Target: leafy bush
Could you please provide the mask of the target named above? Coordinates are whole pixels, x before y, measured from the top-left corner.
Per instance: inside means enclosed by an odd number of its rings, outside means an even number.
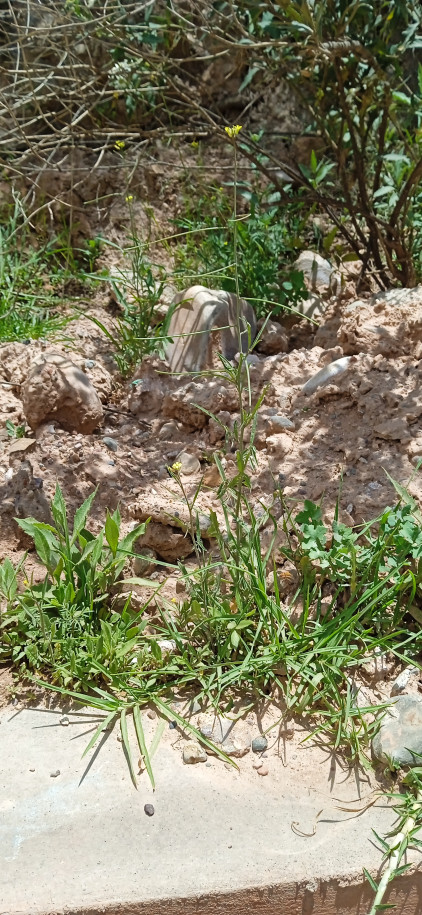
[[[288,260],[297,255],[305,221],[296,205],[295,212],[281,215],[275,203],[265,204],[264,195],[250,192],[239,187],[239,196],[244,196],[250,202],[250,214],[237,220],[237,264],[239,288],[243,297],[252,300],[258,316],[265,315],[271,310],[277,315],[287,307],[296,307],[307,295],[302,273],[289,268]],[[229,292],[236,292],[236,272],[232,212],[232,201],[223,188],[214,187],[211,194],[205,194],[185,203],[186,208],[182,216],[174,220],[176,227],[187,233],[183,240],[178,242],[175,252],[176,269],[175,278],[181,273],[183,285],[187,285],[193,277],[203,279],[205,285],[211,285],[214,289],[217,284]]]

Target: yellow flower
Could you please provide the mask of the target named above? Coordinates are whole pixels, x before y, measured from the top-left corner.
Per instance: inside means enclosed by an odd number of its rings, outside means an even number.
[[[199,145],[198,141],[192,141],[191,143],[191,147],[196,149],[197,147],[198,149]]]
[[[179,473],[182,467],[182,463],[180,462],[176,462],[172,464],[171,470],[175,473]]]
[[[133,199],[133,195],[127,195],[125,199],[127,203],[130,203]]]
[[[24,579],[23,584],[24,582],[24,585],[28,586],[29,584],[29,583],[28,579]]]
[[[235,138],[239,133],[243,126],[239,125],[235,125],[231,127],[224,127],[225,131],[230,138]]]
[[[117,140],[114,145],[114,148],[118,150],[121,150],[125,148],[125,142],[122,140]]]
[[[113,98],[118,99],[119,97],[119,92],[115,91],[114,93],[113,91]]]

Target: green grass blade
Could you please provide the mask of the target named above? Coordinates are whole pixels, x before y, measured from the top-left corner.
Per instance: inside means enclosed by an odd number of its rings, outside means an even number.
[[[100,724],[89,742],[82,755],[83,759],[85,756],[94,745],[100,735],[115,718],[117,713],[113,711],[107,716],[106,716]]]
[[[149,751],[149,756],[151,760],[156,751],[158,747],[165,729],[165,723],[163,719],[160,719],[157,726],[151,745]]]
[[[133,709],[133,716],[137,738],[141,754],[144,760],[146,769],[148,773],[153,790],[155,788],[155,782],[151,765],[150,757],[146,745],[142,722],[139,705],[135,705]]]
[[[136,789],[137,787],[136,777],[133,766],[128,735],[126,713],[126,709],[122,709],[120,719],[121,732],[123,745],[132,781]]]
[[[363,872],[372,889],[374,893],[376,893],[378,889],[378,887],[374,880],[366,869],[367,868],[363,868]]]

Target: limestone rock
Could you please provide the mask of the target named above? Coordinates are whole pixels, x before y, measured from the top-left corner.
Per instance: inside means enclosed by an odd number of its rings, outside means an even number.
[[[294,269],[303,272],[306,284],[314,292],[319,292],[327,290],[330,294],[340,292],[341,278],[339,274],[331,265],[328,260],[315,252],[309,250],[301,252],[294,264]]]
[[[44,422],[54,420],[58,422],[65,430],[91,434],[103,419],[103,409],[97,393],[86,375],[67,358],[59,353],[50,352],[39,355],[31,365],[28,376],[23,384],[21,393],[26,420],[31,428],[35,429]]]
[[[278,353],[285,353],[288,349],[288,338],[283,328],[279,323],[272,321],[268,321],[260,338],[256,348],[258,352],[267,355],[272,355]]]
[[[382,420],[374,426],[374,433],[382,439],[396,441],[394,440],[409,441],[410,437],[410,433],[408,425],[402,417],[394,417],[394,418]]]
[[[32,538],[22,530],[15,519],[23,519],[31,517],[44,523],[53,524],[50,506],[43,489],[43,481],[33,475],[33,467],[29,460],[23,459],[20,463],[17,471],[0,489],[0,530],[2,538],[8,540],[10,545],[16,540],[17,545],[25,549],[30,549],[34,546]]]
[[[195,741],[189,741],[183,748],[183,760],[185,764],[194,764],[207,761],[207,755],[203,748]]]
[[[200,462],[196,456],[186,451],[181,451],[176,457],[176,462],[181,464],[180,474],[188,476],[199,473],[201,469]]]
[[[351,357],[343,357],[325,366],[305,383],[302,389],[302,393],[308,396],[316,391],[321,387],[329,383],[335,382],[337,378],[346,372],[350,365],[351,361]]]
[[[387,711],[381,723],[379,731],[372,741],[372,752],[379,761],[391,763],[396,767],[405,766],[420,766],[420,756],[416,754],[422,754],[422,700],[415,696],[405,695],[394,699],[391,706]]]
[[[422,285],[411,289],[395,289],[377,294],[365,301],[358,300],[349,304],[343,311],[337,336],[346,354],[355,354],[361,352],[373,354],[381,354],[388,358],[409,355],[416,359],[422,358]]]
[[[203,428],[208,423],[208,415],[204,410],[216,415],[222,411],[234,412],[238,406],[237,394],[233,388],[224,386],[220,380],[210,380],[206,382],[189,382],[164,397],[162,408],[164,415],[180,420],[184,424],[197,429]]]
[[[172,372],[200,371],[213,366],[213,349],[219,351],[228,359],[232,360],[240,348],[236,326],[237,308],[237,297],[232,293],[228,293],[222,290],[213,290],[197,285],[177,294],[172,303],[175,308],[169,326],[168,335],[173,341],[168,345],[166,355]],[[241,337],[242,349],[245,353],[248,348],[248,337],[247,324],[250,325],[252,342],[256,334],[256,318],[252,307],[244,300],[240,298],[239,309],[243,329]]]
[[[159,373],[168,371],[166,363],[159,360],[147,357],[143,361],[141,365],[137,370],[131,383],[130,392],[128,400],[129,410],[136,416],[145,413],[153,413],[155,416],[160,414],[165,388],[168,390],[169,378]]]

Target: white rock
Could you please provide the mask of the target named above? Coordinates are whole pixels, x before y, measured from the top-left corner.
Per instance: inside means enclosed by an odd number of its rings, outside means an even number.
[[[328,260],[317,253],[312,251],[302,251],[294,264],[294,268],[298,271],[302,271],[306,282],[314,292],[320,291],[324,287],[328,287],[329,291],[334,293],[339,291],[341,283],[341,278],[337,271],[332,267]]]
[[[334,381],[339,377],[346,372],[349,367],[352,357],[348,356],[336,360],[323,368],[308,380],[302,388],[302,393],[308,396],[312,394],[321,387],[330,382]]]
[[[394,681],[390,693],[391,697],[398,695],[404,691],[407,686],[412,675],[418,671],[418,668],[413,666],[408,666],[400,673]]]
[[[195,741],[191,741],[183,746],[183,760],[185,764],[194,764],[207,761],[207,754],[199,744]]]

